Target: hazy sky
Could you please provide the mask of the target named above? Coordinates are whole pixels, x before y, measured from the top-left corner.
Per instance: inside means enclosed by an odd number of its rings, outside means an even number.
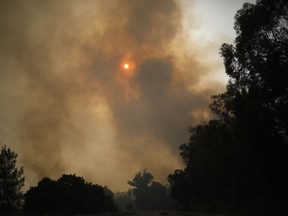
[[[211,116],[208,107],[210,96],[222,92],[227,79],[218,53],[221,43],[233,41],[233,16],[245,1],[231,0],[210,1],[206,0],[181,0],[177,1],[169,0],[85,0],[13,1],[0,0],[0,144],[6,144],[19,154],[19,165],[24,166],[27,187],[35,185],[42,177],[47,176],[54,179],[65,173],[75,173],[94,183],[106,185],[114,191],[122,191],[128,188],[127,180],[132,179],[136,172],[147,168],[160,182],[165,183],[168,174],[183,166],[179,154],[178,147],[189,139],[187,127],[208,120]],[[128,70],[123,67],[125,63],[129,64]]]

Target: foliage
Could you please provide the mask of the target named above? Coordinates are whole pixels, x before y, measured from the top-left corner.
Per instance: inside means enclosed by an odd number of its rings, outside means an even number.
[[[20,208],[22,204],[23,200],[23,196],[21,190],[24,185],[24,175],[23,168],[17,169],[16,164],[17,154],[5,145],[1,147],[0,158],[0,212],[6,211],[10,212],[11,210]]]
[[[175,170],[173,174],[171,174],[167,177],[168,181],[170,184],[170,193],[169,191],[170,196],[176,200],[181,204],[181,208],[187,209],[189,206],[191,198],[191,188],[187,178],[186,173],[182,170],[178,170],[180,169],[176,170]]]
[[[219,95],[212,96],[211,110],[218,118],[190,129],[191,134],[190,141],[180,147],[180,153],[186,166],[184,174],[180,172],[172,174],[174,184],[179,185],[184,175],[189,183],[192,198],[187,197],[195,209],[216,212],[223,212],[247,215],[280,215],[285,208],[288,190],[286,170],[288,162],[288,33],[288,2],[281,0],[260,0],[253,4],[245,3],[235,16],[235,25],[236,37],[234,45],[223,44],[221,48],[221,54],[224,60],[225,70],[230,79],[226,87],[226,91]],[[175,187],[174,198],[175,194],[184,189]]]
[[[139,172],[134,176],[133,180],[129,180],[128,183],[130,185],[137,188],[144,188],[148,187],[148,186],[152,181],[154,177],[151,173],[147,172],[147,170],[144,170],[143,173]]]
[[[133,180],[128,181],[128,184],[134,187],[133,192],[133,193],[135,197],[135,203],[138,209],[141,210],[158,210],[162,207],[164,206],[173,205],[172,201],[169,197],[167,193],[167,189],[162,185],[158,182],[154,181],[151,181],[154,179],[153,175],[146,170],[144,170],[143,173],[139,172],[137,173],[133,179]]]
[[[114,212],[118,210],[115,204],[111,195],[105,195],[104,187],[86,182],[83,178],[73,175],[63,175],[56,181],[52,180],[46,177],[39,181],[37,186],[29,189],[25,195],[25,200],[24,209],[26,213],[38,215],[47,214],[87,214],[98,213],[107,211]]]
[[[175,171],[174,175],[170,176],[174,178],[174,191],[172,190],[174,197],[178,192],[178,202],[187,205],[190,201],[193,206],[198,208],[200,211],[203,203],[211,205],[210,207],[201,211],[218,211],[216,212],[227,210],[229,207],[225,200],[229,200],[231,195],[231,172],[233,164],[232,148],[231,143],[232,139],[231,134],[226,125],[220,121],[216,120],[212,120],[207,123],[190,128],[191,137],[189,143],[180,146],[181,155],[186,166],[185,171]]]
[[[130,185],[134,187],[133,192],[133,193],[135,197],[135,203],[138,209],[141,210],[150,210],[152,203],[149,192],[149,185],[152,181],[154,177],[153,176],[153,175],[145,170],[144,169],[143,173],[139,172],[134,176],[133,180],[129,180],[128,183]]]
[[[287,177],[283,172],[287,167],[288,159],[288,72],[288,6],[287,1],[281,1],[261,0],[256,5],[250,4],[244,4],[243,9],[239,10],[235,17],[235,28],[237,36],[235,42],[235,46],[224,44],[221,49],[227,74],[231,77],[225,93],[214,98],[225,105],[226,112],[218,112],[224,115],[232,113],[232,119],[229,123],[235,138],[234,145],[238,155],[238,160],[233,169],[233,174],[235,189],[233,193],[236,205],[240,208],[246,208],[261,214],[261,207],[265,213],[278,214],[276,209],[281,210],[285,204],[284,202],[287,191]],[[267,207],[263,209],[263,205]]]

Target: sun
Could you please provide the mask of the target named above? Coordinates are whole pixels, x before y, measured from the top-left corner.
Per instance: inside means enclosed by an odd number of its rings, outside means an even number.
[[[125,75],[126,77],[130,77],[134,75],[135,71],[135,65],[134,61],[127,59],[123,61],[122,61],[119,66],[121,67],[119,68],[122,75]]]
[[[126,68],[126,70],[130,68],[130,65],[127,63],[126,62],[123,66],[125,70]]]

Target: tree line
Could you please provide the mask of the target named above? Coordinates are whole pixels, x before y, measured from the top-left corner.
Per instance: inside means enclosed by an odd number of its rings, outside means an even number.
[[[112,191],[105,187],[88,182],[82,177],[69,174],[63,174],[59,179],[55,180],[45,177],[38,182],[36,186],[32,187],[24,194],[20,191],[24,184],[24,172],[22,166],[19,170],[16,165],[17,154],[5,145],[1,147],[0,158],[0,213],[4,213],[9,215],[14,212],[21,212],[27,215],[67,215],[90,214],[104,213],[105,212],[114,213],[119,211],[119,206],[121,211],[127,211],[131,213],[136,211],[157,210],[164,206],[174,207],[176,203],[169,195],[167,188],[160,183],[154,180],[153,175],[146,170],[137,173],[133,179],[126,182],[133,188],[126,192],[119,194],[115,197]]]
[[[52,214],[68,215],[89,214],[107,212],[117,212],[117,207],[113,199],[113,193],[107,188],[99,185],[86,182],[83,178],[75,175],[62,175],[58,180],[54,181],[47,177],[43,178],[36,187],[32,187],[25,193],[25,202],[23,208],[24,212],[31,215]]]
[[[255,4],[245,3],[242,8],[236,13],[234,28],[236,32],[235,44],[223,44],[219,52],[223,58],[226,73],[229,77],[225,92],[218,95],[213,95],[210,108],[215,118],[209,121],[189,128],[190,138],[188,142],[181,145],[179,151],[185,165],[183,170],[177,169],[167,177],[169,185],[165,186],[155,181],[153,175],[146,170],[137,173],[133,179],[127,182],[133,188],[126,193],[118,194],[113,200],[113,194],[107,188],[86,182],[83,178],[72,175],[64,175],[55,181],[48,178],[43,178],[36,187],[29,188],[24,198],[20,188],[24,185],[23,169],[17,169],[15,165],[17,155],[5,146],[1,149],[0,160],[0,210],[9,210],[22,204],[24,211],[37,214],[41,211],[63,213],[86,213],[110,211],[117,211],[115,200],[127,207],[126,211],[135,208],[142,210],[158,209],[163,206],[171,206],[191,211],[218,213],[225,213],[235,215],[280,215],[287,212],[285,208],[287,200],[288,186],[287,168],[288,162],[288,3],[284,0],[259,0]]]
[[[87,214],[107,212],[118,212],[117,206],[114,201],[113,193],[106,187],[105,187],[87,182],[81,177],[75,175],[67,174],[62,175],[58,180],[52,180],[46,176],[38,182],[37,186],[31,187],[24,195],[21,190],[24,185],[24,172],[22,166],[19,170],[16,165],[17,154],[5,145],[1,147],[0,158],[0,213],[9,215],[15,212],[23,212],[28,215],[45,215],[49,214],[54,215],[68,215]]]

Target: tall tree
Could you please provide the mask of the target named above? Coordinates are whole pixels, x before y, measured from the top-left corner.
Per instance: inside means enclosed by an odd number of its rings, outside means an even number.
[[[262,208],[264,213],[278,214],[285,204],[285,198],[288,191],[287,184],[287,175],[282,171],[287,169],[288,159],[288,48],[288,2],[281,0],[259,0],[255,5],[246,3],[236,14],[235,19],[236,40],[234,45],[223,44],[221,51],[224,61],[226,72],[230,77],[226,92],[214,97],[214,101],[211,106],[221,117],[230,116],[230,121],[235,137],[235,145],[238,151],[237,166],[234,170],[234,179],[237,179],[236,195],[238,204],[260,214]],[[225,106],[217,106],[218,103]]]
[[[288,179],[286,173],[288,162],[288,34],[288,2],[283,0],[260,0],[253,4],[245,3],[235,16],[235,23],[236,37],[234,45],[223,44],[221,48],[221,54],[223,58],[226,72],[230,78],[224,93],[212,97],[211,111],[217,116],[217,120],[213,120],[207,123],[191,128],[191,134],[190,141],[180,147],[181,155],[187,167],[184,171],[191,187],[192,199],[199,200],[199,205],[204,204],[207,210],[217,200],[224,200],[224,206],[228,204],[231,210],[241,215],[280,215],[285,209],[288,190]]]
[[[178,170],[180,169],[176,170],[175,170],[173,174],[170,174],[167,178],[170,185],[170,193],[169,191],[170,196],[174,198],[181,206],[181,208],[186,209],[188,209],[191,201],[191,189],[186,173],[182,170]]]
[[[218,120],[212,120],[207,123],[190,128],[191,136],[189,142],[180,146],[180,153],[186,166],[184,173],[180,171],[174,173],[174,175],[170,175],[170,178],[173,177],[175,182],[174,189],[174,196],[178,195],[178,199],[182,199],[182,203],[187,206],[191,201],[192,206],[195,210],[215,212],[225,211],[229,211],[229,203],[227,202],[230,198],[231,187],[230,183],[231,179],[231,169],[233,164],[231,152],[231,134],[226,124]],[[187,202],[186,198],[191,198],[190,202]],[[185,184],[186,188],[183,188]],[[180,195],[180,191],[183,191]],[[187,194],[189,190],[190,194]]]
[[[133,179],[134,180],[128,181],[128,184],[134,187],[133,189],[133,193],[135,197],[135,203],[138,209],[141,210],[159,210],[161,207],[166,206],[173,206],[174,204],[173,200],[169,197],[167,191],[166,187],[159,183],[160,182],[153,181],[153,175],[146,170],[144,170],[142,174],[142,172],[138,172]]]
[[[135,197],[135,203],[138,209],[141,210],[151,210],[152,202],[151,197],[149,191],[149,185],[151,184],[154,177],[154,176],[145,169],[143,172],[139,172],[135,175],[133,179],[128,181],[128,184],[134,187],[133,192],[133,193]]]
[[[16,160],[18,155],[5,145],[1,147],[0,158],[0,211],[7,211],[9,212],[14,209],[20,208],[23,200],[23,196],[21,190],[21,189],[24,185],[24,174],[22,166],[19,170],[16,166]]]

